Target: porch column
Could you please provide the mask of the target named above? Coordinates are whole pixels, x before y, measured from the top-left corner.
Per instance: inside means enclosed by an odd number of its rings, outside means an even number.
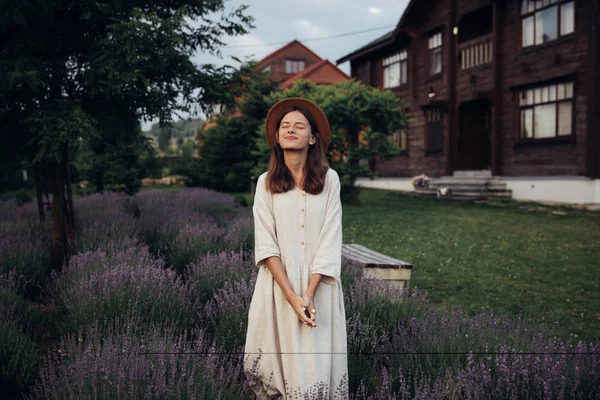
[[[445,166],[444,170],[445,175],[452,175],[454,166],[455,148],[454,142],[456,137],[456,83],[456,67],[457,62],[456,55],[456,37],[453,32],[455,25],[456,27],[457,0],[449,0],[450,2],[447,22],[446,35],[448,43],[448,87],[447,91],[448,95],[448,133],[447,140],[444,141],[444,146]]]
[[[491,169],[492,175],[499,175],[502,173],[501,168],[501,153],[502,131],[503,95],[502,52],[503,48],[502,44],[503,18],[502,2],[498,1],[493,1],[493,44],[492,48],[493,54],[493,77],[494,81],[493,100],[493,119],[491,137]]]

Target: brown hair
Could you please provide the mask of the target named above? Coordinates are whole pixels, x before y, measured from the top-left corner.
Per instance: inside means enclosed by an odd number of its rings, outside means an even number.
[[[290,112],[297,111],[306,117],[310,125],[312,134],[316,136],[317,139],[314,144],[309,146],[306,165],[304,171],[304,190],[311,194],[317,194],[321,193],[324,187],[326,174],[329,167],[327,164],[320,139],[318,135],[317,125],[311,114],[303,108],[295,107],[282,116],[277,125],[278,129],[284,117]],[[283,193],[288,191],[294,189],[295,185],[294,177],[284,162],[284,154],[283,150],[277,142],[272,150],[266,181],[267,190],[273,193]]]

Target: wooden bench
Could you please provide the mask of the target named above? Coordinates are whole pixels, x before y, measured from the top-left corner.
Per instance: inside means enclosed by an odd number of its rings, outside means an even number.
[[[342,257],[360,263],[363,269],[363,275],[365,278],[386,280],[392,285],[408,289],[411,276],[412,266],[410,263],[381,254],[358,244],[342,244]]]

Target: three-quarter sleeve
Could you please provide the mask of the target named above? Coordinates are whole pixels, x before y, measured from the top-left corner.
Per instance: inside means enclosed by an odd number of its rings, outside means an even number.
[[[312,264],[311,275],[317,273],[323,275],[322,281],[331,284],[335,284],[340,281],[341,271],[342,229],[342,209],[340,195],[341,186],[338,175],[334,170],[331,175],[332,181],[329,188],[325,213],[324,222],[318,237],[317,250]]]
[[[258,178],[253,206],[255,247],[255,263],[258,268],[266,265],[265,260],[270,257],[275,256],[281,257],[280,250],[277,239],[276,228],[270,197],[265,185],[265,173]]]

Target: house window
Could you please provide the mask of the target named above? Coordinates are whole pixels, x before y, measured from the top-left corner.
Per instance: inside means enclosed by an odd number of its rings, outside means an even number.
[[[295,74],[304,70],[305,68],[305,61],[303,60],[288,60],[290,59],[286,60],[285,71],[286,74]]]
[[[556,39],[561,36],[567,35],[574,32],[574,0],[521,0],[522,30],[522,47],[527,47],[535,45],[539,45]]]
[[[407,74],[408,70],[407,65],[408,61],[407,54],[407,50],[402,50],[402,51],[391,56],[383,59],[382,63],[383,67],[383,88],[392,88],[407,84]]]
[[[443,125],[442,110],[439,108],[432,108],[427,110],[426,109],[427,125],[428,129],[427,138],[427,151],[442,151],[443,135]]]
[[[429,37],[428,45],[429,49],[429,65],[430,75],[434,75],[442,73],[442,32],[437,32],[439,33],[434,34]]]
[[[261,73],[262,72],[266,72],[271,71],[271,66],[270,64],[266,66],[262,69]]]
[[[389,142],[394,145],[399,147],[400,151],[403,152],[407,151],[408,141],[408,137],[407,135],[408,133],[406,129],[397,132],[393,134],[388,137]]]
[[[534,139],[551,138],[561,136],[567,136],[572,134],[573,118],[573,82],[567,82],[525,90],[520,92],[520,139]]]

